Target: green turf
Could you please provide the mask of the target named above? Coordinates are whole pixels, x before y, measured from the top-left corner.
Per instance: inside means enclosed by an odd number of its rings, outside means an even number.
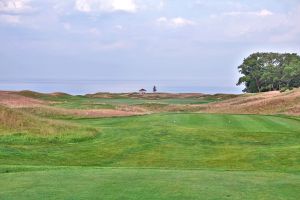
[[[131,96],[128,94],[106,94],[111,97],[107,98],[93,97],[88,95],[84,96],[80,95],[74,96],[66,94],[53,95],[45,94],[29,91],[23,91],[18,94],[28,97],[44,100],[51,102],[52,106],[61,108],[74,109],[115,109],[121,105],[130,105],[128,106],[138,105],[146,107],[149,107],[149,105],[155,106],[180,105],[206,104],[209,103],[219,101],[223,99],[233,98],[237,95],[207,95],[196,97],[183,97],[179,98],[163,97],[157,97],[134,95],[136,96]],[[128,95],[130,96],[123,96]]]
[[[130,199],[134,200],[147,199],[173,200],[190,199],[251,199],[255,200],[260,199],[273,199],[271,200],[281,199],[290,200],[299,198],[299,183],[300,179],[299,175],[273,172],[239,172],[194,170],[135,169],[117,168],[73,168],[57,168],[53,169],[49,168],[32,169],[32,170],[4,173],[0,173],[0,199],[8,200],[13,199],[23,200],[24,199],[61,199],[67,200],[76,199]]]
[[[115,109],[119,105],[132,105],[155,104],[163,104],[167,105],[172,104],[205,104],[217,101],[220,99],[216,97],[212,97],[190,98],[170,98],[156,99],[134,98],[123,97],[111,98],[93,98],[86,96],[69,96],[63,95],[65,96],[41,96],[35,97],[39,99],[51,101],[53,106],[65,108],[94,109]]]
[[[52,105],[57,107],[70,108],[92,109],[115,109],[117,105],[128,105],[161,104],[168,105],[171,104],[204,104],[216,101],[216,99],[198,99],[194,98],[180,99],[161,99],[157,100],[141,99],[123,98],[115,99],[95,98],[79,97],[68,97],[72,99],[65,99],[67,100],[60,99],[57,103]]]
[[[80,134],[77,142],[75,137],[68,141],[63,134],[53,141],[53,137],[48,140],[44,136],[42,140],[35,136],[25,136],[21,134],[5,135],[0,137],[0,162],[10,164],[65,165],[140,167],[196,168],[209,168],[243,170],[264,170],[295,171],[299,170],[300,120],[274,116],[239,115],[194,114],[159,114],[154,115],[118,118],[68,120],[75,124],[79,124],[85,127],[97,128],[98,132],[85,138]]]
[[[300,195],[299,189],[300,181],[300,118],[280,116],[208,114],[174,113],[129,117],[81,119],[70,119],[63,122],[76,124],[80,127],[88,127],[99,132],[85,137],[83,133],[68,139],[69,135],[59,135],[51,138],[21,133],[15,134],[10,133],[0,136],[0,187],[0,198],[13,199],[40,199],[44,197],[48,199],[124,199],[297,199]]]

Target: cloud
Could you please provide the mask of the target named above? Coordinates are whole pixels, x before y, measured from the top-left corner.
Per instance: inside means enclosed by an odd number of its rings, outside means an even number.
[[[137,11],[137,6],[134,0],[76,0],[75,5],[75,9],[81,12],[89,13],[94,12],[112,12],[121,11],[126,12],[133,13]]]
[[[117,25],[116,24],[115,29],[119,30],[123,30],[125,28],[121,25]]]
[[[0,22],[2,22],[10,24],[18,24],[22,21],[20,21],[20,17],[18,15],[14,15],[4,14],[2,15],[0,15]]]
[[[278,29],[280,29],[280,32],[276,34],[271,35],[270,40],[270,41],[275,43],[277,42],[279,43],[290,42],[294,44],[298,44],[300,40],[299,41],[300,31],[299,21],[300,19],[300,4],[299,6],[295,8],[291,11],[285,16],[283,16],[280,20],[276,20],[274,23],[275,23],[278,25]]]
[[[156,22],[160,25],[165,25],[173,27],[181,27],[190,25],[194,25],[196,24],[195,22],[181,17],[171,18],[169,19],[165,17],[161,17],[156,20]]]
[[[167,5],[167,0],[135,0],[135,4],[136,4],[139,11],[141,10],[142,11],[160,11],[164,10]]]
[[[95,36],[100,36],[102,34],[100,30],[96,28],[90,28],[88,31],[89,33]]]
[[[160,10],[161,10],[165,7],[166,3],[166,0],[163,0],[159,1],[157,8]]]
[[[260,12],[256,13],[256,15],[261,16],[265,17],[263,16],[269,16],[274,14],[270,11],[265,9],[261,10]]]
[[[13,25],[20,24],[21,24],[22,15],[23,15],[32,10],[33,9],[30,5],[30,0],[0,0],[0,23],[4,23]]]
[[[0,12],[3,13],[22,13],[32,9],[32,8],[29,4],[30,1],[28,0],[1,0],[0,3]]]
[[[157,19],[157,22],[160,23],[167,23],[168,21],[169,20],[165,17],[161,17]]]
[[[273,12],[267,9],[263,9],[255,11],[244,11],[230,12],[218,14],[215,15],[210,18],[210,22],[205,24],[201,24],[201,27],[213,27],[214,33],[222,33],[223,39],[226,40],[237,41],[235,42],[248,41],[253,43],[260,42],[266,44],[276,45],[280,43],[288,43],[295,44],[299,42],[300,28],[299,29],[300,11],[300,6],[295,5],[293,8],[286,12],[281,11],[277,12]]]
[[[222,13],[226,16],[239,16],[244,15],[253,16],[264,17],[273,15],[274,14],[270,11],[266,9],[263,9],[259,11],[238,11],[228,12]]]
[[[63,25],[64,29],[69,31],[70,29],[71,31],[72,27],[69,23],[63,23]]]

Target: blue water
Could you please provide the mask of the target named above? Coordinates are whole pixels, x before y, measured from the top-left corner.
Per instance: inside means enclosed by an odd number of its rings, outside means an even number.
[[[0,90],[31,90],[39,92],[49,93],[54,92],[64,92],[75,95],[92,93],[101,92],[136,92],[140,89],[143,88],[151,92],[154,85],[156,85],[158,92],[185,93],[191,92],[196,93],[205,93],[209,94],[220,93],[230,93],[237,94],[242,92],[242,88],[234,85],[230,86],[205,86],[196,80],[189,81],[185,80],[160,80],[156,81],[146,80],[99,80],[61,80],[57,81],[49,80],[32,80],[20,81],[4,80],[0,80]]]

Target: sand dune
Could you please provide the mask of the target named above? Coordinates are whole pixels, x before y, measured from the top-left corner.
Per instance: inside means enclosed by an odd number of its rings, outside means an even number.
[[[90,117],[102,117],[123,116],[127,116],[161,112],[196,112],[219,113],[246,114],[277,114],[300,115],[300,89],[295,89],[291,91],[283,92],[276,91],[254,94],[230,95],[214,95],[192,94],[151,94],[141,97],[150,99],[161,98],[200,98],[209,96],[220,99],[220,101],[216,102],[198,105],[186,104],[176,105],[171,104],[159,105],[161,104],[121,105],[117,106],[116,109],[79,109],[59,108],[51,106],[53,102],[44,100],[40,97],[44,97],[48,95],[68,95],[63,93],[47,94],[37,93],[29,91],[14,92],[6,91],[0,91],[0,104],[12,108],[39,108],[43,110],[43,112],[52,112],[56,114],[81,116]],[[138,97],[138,94],[133,95],[129,93],[119,94],[100,93],[93,95],[86,95],[91,98],[118,98],[121,96],[129,98],[133,98]]]
[[[294,90],[281,93],[281,92],[277,91],[255,94],[245,94],[235,98],[219,102],[206,105],[205,111],[213,113],[230,113],[253,114],[285,114],[300,115],[300,89],[294,89]]]
[[[45,105],[49,104],[47,102],[42,100],[28,97],[21,95],[16,92],[4,91],[0,91],[0,105],[2,105],[14,108],[25,107],[37,107]]]

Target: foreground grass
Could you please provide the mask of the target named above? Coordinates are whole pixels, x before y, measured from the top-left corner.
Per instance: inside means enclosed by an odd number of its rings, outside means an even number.
[[[67,121],[78,125],[99,130],[96,134],[86,137],[80,136],[77,141],[75,137],[69,140],[63,134],[58,140],[26,134],[12,134],[0,136],[0,164],[19,165],[17,164],[34,165],[73,166],[129,167],[160,167],[185,169],[190,168],[209,169],[244,170],[272,170],[286,172],[295,172],[300,170],[300,121],[296,119],[274,116],[240,115],[194,114],[159,114],[154,115],[118,118],[94,119],[71,119]]]
[[[64,118],[58,124],[73,125],[64,129],[59,129],[57,125],[54,130],[64,130],[63,134],[43,134],[39,128],[43,125],[47,128],[52,115],[46,115],[37,120],[32,112],[27,119],[29,124],[21,120],[17,127],[11,122],[10,127],[0,130],[0,199],[124,199],[271,199],[299,199],[300,169],[300,118],[281,116],[244,115],[213,114],[171,113],[129,117],[103,118]],[[2,109],[4,114],[12,118],[23,119],[25,110],[14,111]],[[22,130],[29,126],[39,130],[33,133]],[[70,130],[72,134],[65,134],[66,130]],[[87,130],[97,130],[91,134]]]
[[[274,200],[279,199],[298,199],[299,195],[299,187],[300,175],[271,172],[241,172],[198,170],[175,170],[153,169],[99,168],[82,168],[80,167],[35,169],[34,167],[31,172],[28,166],[27,171],[21,172],[0,173],[0,199],[16,199],[20,200],[25,199],[128,199],[161,199],[165,200],[198,199],[270,199]]]

